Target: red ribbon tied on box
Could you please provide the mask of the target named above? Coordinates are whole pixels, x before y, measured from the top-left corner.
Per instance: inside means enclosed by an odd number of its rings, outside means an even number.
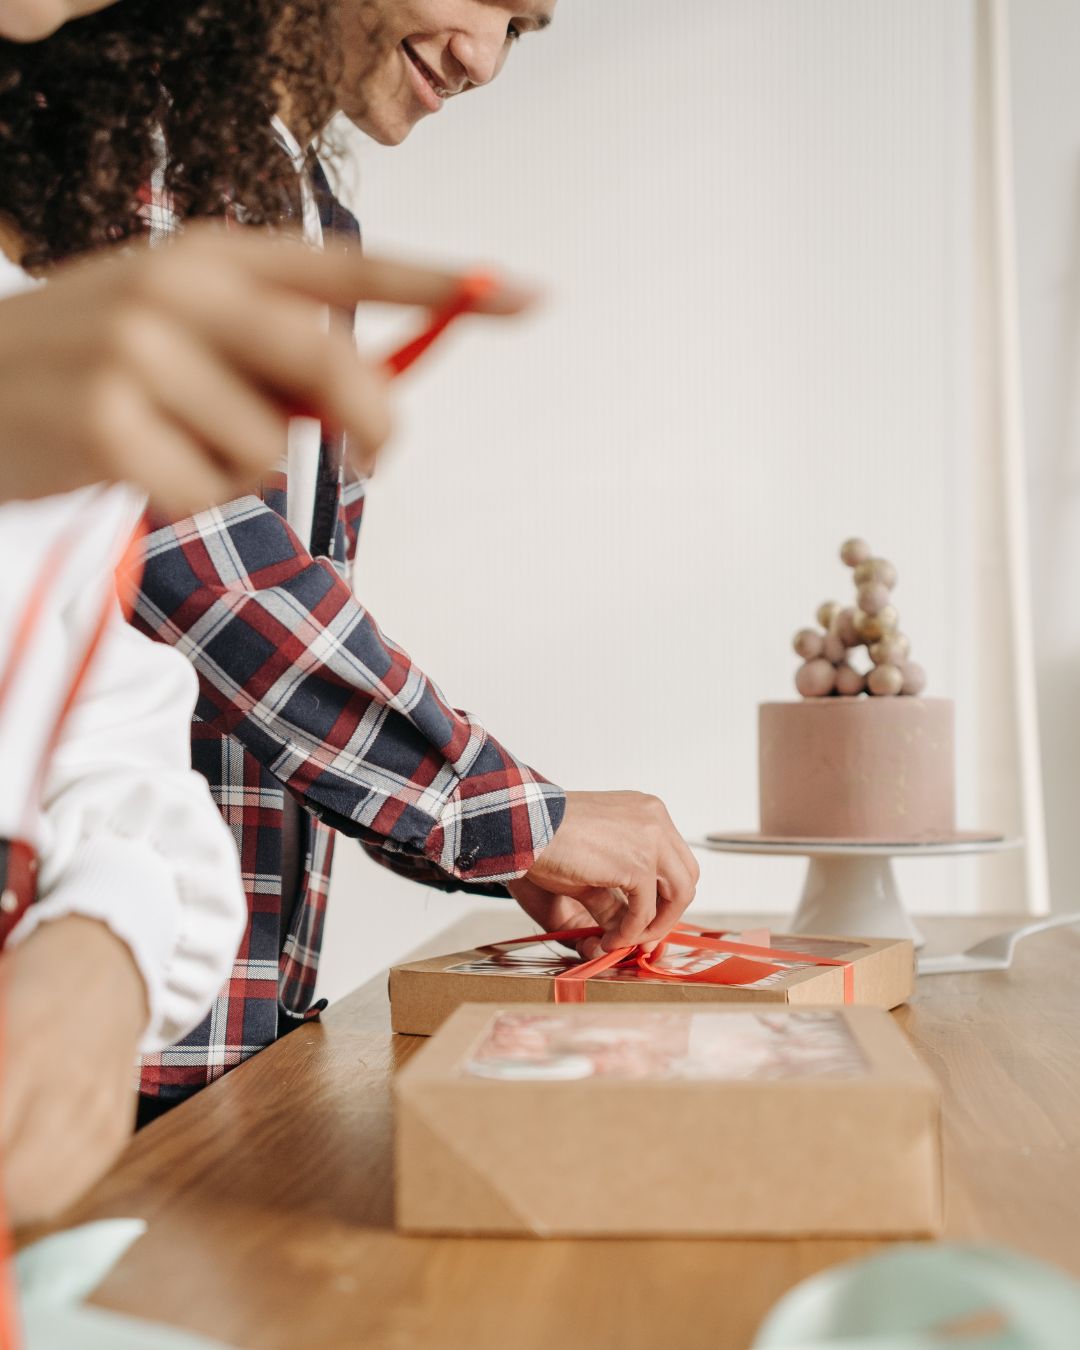
[[[654,978],[681,983],[711,984],[732,987],[751,985],[792,965],[841,967],[843,971],[843,998],[845,1005],[854,1003],[854,971],[850,961],[764,945],[728,940],[724,931],[705,930],[678,923],[650,954],[639,946],[622,948],[583,962],[554,977],[555,1003],[581,1003],[585,1001],[587,980],[613,967],[638,971]],[[669,945],[722,954],[727,958],[699,971],[683,972],[658,965],[665,946]],[[498,949],[549,941],[572,942],[604,934],[600,927],[584,927],[545,933],[489,944]]]

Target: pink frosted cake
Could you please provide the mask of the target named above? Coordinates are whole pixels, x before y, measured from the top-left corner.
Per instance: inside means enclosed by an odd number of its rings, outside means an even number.
[[[954,707],[951,700],[913,697],[876,698],[836,697],[769,703],[759,706],[759,767],[760,831],[767,837],[909,843],[924,842],[952,835],[955,830],[954,750]]]
[[[796,632],[792,646],[803,662],[794,677],[802,702],[765,703],[759,709],[760,830],[767,837],[895,843],[929,842],[951,836],[955,830],[954,777],[954,708],[950,700],[924,697],[926,671],[911,659],[911,642],[901,631],[893,597],[898,571],[886,558],[874,557],[867,541],[852,537],[841,546],[840,559],[851,571],[856,591],[854,607],[827,600],[816,612],[817,625]]]

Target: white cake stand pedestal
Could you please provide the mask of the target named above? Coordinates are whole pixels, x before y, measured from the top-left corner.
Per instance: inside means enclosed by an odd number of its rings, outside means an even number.
[[[861,843],[770,839],[757,834],[711,834],[693,846],[714,851],[772,856],[804,856],[810,859],[801,898],[787,929],[792,933],[877,938],[910,938],[919,949],[926,941],[905,908],[897,887],[891,861],[897,857],[937,857],[986,853],[1015,848],[1021,841],[988,834],[963,834],[940,842],[909,844],[865,842]]]

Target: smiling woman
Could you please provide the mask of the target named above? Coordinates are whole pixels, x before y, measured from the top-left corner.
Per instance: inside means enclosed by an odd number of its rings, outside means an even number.
[[[399,145],[422,117],[439,111],[449,97],[490,82],[499,74],[515,41],[549,26],[557,0],[404,0],[341,0],[343,59],[337,99],[346,116],[371,138],[384,145]],[[370,54],[376,30],[374,61]]]

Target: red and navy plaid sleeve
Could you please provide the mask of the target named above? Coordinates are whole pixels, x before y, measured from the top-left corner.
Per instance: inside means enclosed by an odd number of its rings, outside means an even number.
[[[454,709],[400,647],[387,640],[328,558],[312,558],[283,518],[258,498],[249,496],[153,532],[146,542],[146,565],[135,621],[145,632],[182,650],[194,664],[201,683],[197,717],[220,735],[233,735],[320,819],[365,843],[381,860],[420,880],[448,883],[502,882],[526,873],[563,819],[564,793],[510,754],[470,715]]]

